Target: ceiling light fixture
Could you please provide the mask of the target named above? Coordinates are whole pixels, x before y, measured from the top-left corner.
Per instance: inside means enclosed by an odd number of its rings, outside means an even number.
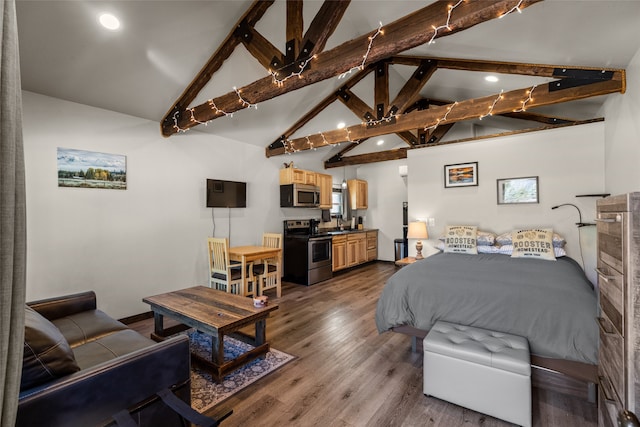
[[[384,144],[384,140],[381,139],[377,141],[377,145],[380,146]]]
[[[339,122],[337,125],[337,129],[342,129],[347,125],[343,122]]]
[[[493,75],[489,75],[485,77],[485,80],[488,82],[494,83],[499,81],[499,78]]]
[[[102,26],[110,30],[114,31],[120,28],[120,22],[117,17],[109,13],[104,13],[99,16],[99,21]]]

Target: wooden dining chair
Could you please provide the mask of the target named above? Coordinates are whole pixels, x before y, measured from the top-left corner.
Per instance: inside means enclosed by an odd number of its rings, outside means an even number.
[[[253,265],[253,273],[256,279],[258,295],[262,295],[265,290],[272,289],[276,289],[276,294],[278,298],[281,297],[281,278],[279,272],[281,272],[282,264],[282,250],[279,256],[274,258],[266,259],[261,263]],[[262,246],[282,249],[282,234],[278,233],[263,233]]]
[[[246,296],[253,294],[256,281],[253,272],[252,265],[248,266],[246,275],[247,279],[247,287],[243,286],[242,277],[241,263],[237,262],[231,262],[229,259],[229,243],[227,238],[208,238],[208,246],[210,273],[210,287],[219,290],[223,290],[230,293]]]

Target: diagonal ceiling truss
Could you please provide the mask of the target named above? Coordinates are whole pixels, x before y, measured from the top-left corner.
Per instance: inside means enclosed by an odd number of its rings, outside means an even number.
[[[496,115],[541,123],[541,126],[527,130],[532,131],[588,122],[533,113],[527,110],[534,107],[560,103],[617,92],[625,93],[625,70],[586,68],[568,68],[559,66],[436,58],[395,56],[367,67],[335,91],[304,116],[266,149],[268,157],[347,142],[347,146],[324,163],[326,168],[406,158],[406,149],[397,149],[345,158],[346,153],[369,138],[394,133],[407,143],[409,149],[438,145],[442,138],[456,122]],[[437,69],[447,69],[523,75],[556,79],[551,82],[480,98],[455,102],[420,98],[420,91]],[[361,124],[338,130],[332,130],[295,139],[289,139],[294,133],[335,100],[340,100],[361,120]],[[381,77],[388,74],[388,64],[413,65],[415,69],[412,76],[404,85],[394,100],[389,101],[388,79]],[[350,90],[366,76],[375,72],[374,107],[369,106]]]
[[[222,44],[163,118],[161,125],[162,135],[168,136],[289,92],[382,60],[406,50],[502,16],[527,7],[542,0],[461,0],[452,6],[450,1],[438,0],[386,26],[344,43],[328,51],[323,50],[328,39],[335,29],[349,4],[349,0],[325,1],[306,32],[303,36],[302,0],[287,0],[286,17],[286,49],[284,55],[256,30],[255,25],[274,1],[257,1],[251,5]],[[193,107],[188,106],[240,43],[270,72],[267,77]],[[363,61],[363,45],[369,47]]]
[[[403,51],[529,6],[543,0],[461,0],[453,5],[447,0],[438,0],[386,26],[344,43],[328,51],[324,50],[327,41],[337,27],[351,0],[324,1],[307,30],[303,32],[303,0],[286,0],[286,45],[283,53],[254,28],[274,1],[260,0],[254,2],[237,23],[222,44],[166,114],[161,123],[162,135],[168,136],[320,81],[340,75],[352,75],[344,84],[314,107],[267,147],[265,153],[268,157],[347,142],[340,152],[325,162],[326,168],[404,158],[410,149],[453,143],[458,141],[442,142],[442,138],[456,122],[497,115],[537,122],[542,125],[525,131],[579,124],[596,120],[581,121],[532,113],[531,108],[625,91],[625,70],[593,68],[570,68],[558,66],[406,56],[397,56]],[[554,79],[550,82],[479,98],[458,101],[425,99],[419,93],[438,69],[445,69],[526,75]],[[270,75],[246,86],[193,107],[189,106],[240,43]],[[360,124],[340,130],[331,130],[302,138],[290,138],[301,128],[336,100],[341,102],[361,120]],[[408,145],[404,148],[355,156],[344,155],[370,138],[394,133]],[[414,66],[414,72],[393,100],[389,95],[389,66],[395,64]],[[356,84],[373,73],[374,83],[374,105],[369,105],[351,91]],[[363,46],[369,46],[363,58]]]

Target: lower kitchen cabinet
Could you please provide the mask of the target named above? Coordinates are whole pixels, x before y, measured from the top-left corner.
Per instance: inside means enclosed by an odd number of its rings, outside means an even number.
[[[377,259],[377,231],[363,231],[361,232],[352,232],[334,236],[332,240],[332,266],[334,271],[356,266]]]
[[[332,239],[332,270],[335,271],[346,268],[347,266],[346,235],[342,235],[338,236],[334,236]]]

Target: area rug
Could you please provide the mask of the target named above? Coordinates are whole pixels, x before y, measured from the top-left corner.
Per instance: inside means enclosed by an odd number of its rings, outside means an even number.
[[[253,383],[278,369],[287,363],[295,359],[293,355],[271,348],[269,352],[232,372],[225,377],[221,384],[213,380],[211,375],[204,370],[192,365],[191,382],[191,403],[193,408],[202,413]],[[211,336],[195,331],[184,332],[189,336],[191,351],[202,357],[210,358],[211,346]],[[230,360],[254,347],[235,338],[224,336],[224,352],[225,360]]]

